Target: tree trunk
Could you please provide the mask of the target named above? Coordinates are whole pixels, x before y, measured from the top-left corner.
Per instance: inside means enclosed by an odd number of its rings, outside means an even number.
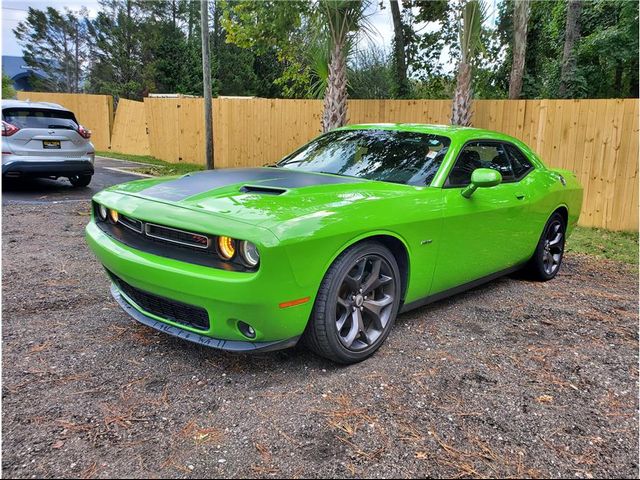
[[[405,51],[405,44],[404,33],[399,5],[400,0],[390,0],[390,4],[394,29],[394,56],[395,96],[401,98],[406,97],[409,91],[407,76],[407,69]]]
[[[571,93],[569,89],[572,82],[576,65],[576,61],[574,53],[574,48],[580,37],[580,16],[582,9],[582,0],[569,0],[567,11],[567,15],[565,33],[565,39],[563,57],[561,69],[561,79],[558,93],[560,98],[565,98]]]
[[[208,0],[203,0],[201,4],[201,34],[203,78],[203,88],[205,119],[205,160],[207,169],[214,169],[214,143],[213,132],[212,99],[211,75],[210,58],[209,29],[209,23]]]
[[[74,79],[75,83],[74,88],[74,92],[77,93],[79,92],[79,85],[80,67],[81,69],[79,54],[79,44],[80,40],[79,35],[80,35],[78,22],[76,19],[74,36],[75,46],[75,59],[74,65],[75,69],[74,74],[75,72]]]
[[[471,108],[472,98],[471,73],[471,66],[465,61],[460,61],[457,76],[457,83],[452,105],[451,125],[470,126],[471,124],[472,112]]]
[[[514,23],[513,58],[510,80],[509,93],[509,99],[519,99],[522,90],[527,40],[527,33],[530,10],[530,0],[520,0],[515,2],[513,19]]]
[[[188,5],[188,28],[187,41],[190,42],[192,38],[193,33],[194,21],[194,8],[195,2],[189,2]]]
[[[323,132],[346,125],[347,119],[347,76],[346,59],[344,53],[344,46],[338,43],[334,47],[331,53],[331,57],[329,67],[329,73],[324,100],[324,108],[322,120],[322,126]]]
[[[72,74],[70,69],[71,65],[70,64],[72,60],[71,55],[69,51],[69,42],[67,34],[66,27],[63,32],[63,44],[64,58],[65,80],[65,92],[70,93],[72,92]]]
[[[622,86],[623,64],[619,61],[617,61],[616,64],[614,76],[614,95],[617,97],[623,97]]]

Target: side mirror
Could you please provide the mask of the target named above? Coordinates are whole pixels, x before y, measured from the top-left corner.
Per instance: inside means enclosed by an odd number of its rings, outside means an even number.
[[[502,175],[496,170],[485,168],[479,168],[472,171],[471,182],[461,193],[463,197],[470,198],[477,188],[482,187],[492,187],[502,183]]]

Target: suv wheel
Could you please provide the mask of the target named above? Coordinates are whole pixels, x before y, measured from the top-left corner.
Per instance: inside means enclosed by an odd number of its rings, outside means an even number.
[[[84,187],[88,186],[91,181],[92,177],[92,175],[83,174],[81,175],[76,175],[69,177],[69,180],[71,184],[75,187]]]

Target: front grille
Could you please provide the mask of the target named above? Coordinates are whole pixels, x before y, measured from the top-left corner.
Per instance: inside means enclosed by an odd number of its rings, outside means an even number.
[[[167,227],[155,224],[147,223],[146,226],[146,234],[152,237],[170,242],[193,247],[206,249],[210,243],[208,236]]]
[[[142,223],[138,220],[119,214],[118,222],[138,233],[142,233]]]
[[[114,282],[121,291],[141,308],[146,311],[159,317],[179,323],[188,326],[204,330],[209,330],[209,319],[207,311],[203,308],[190,305],[153,294],[139,289],[130,285],[112,273],[108,272]]]
[[[253,272],[258,269],[246,266],[242,261],[239,255],[235,255],[231,261],[223,261],[219,256],[216,249],[216,236],[207,234],[188,231],[135,219],[119,213],[118,222],[114,224],[111,220],[103,221],[99,214],[99,205],[93,201],[95,223],[103,232],[134,249],[160,256],[194,264],[221,269],[229,271]]]

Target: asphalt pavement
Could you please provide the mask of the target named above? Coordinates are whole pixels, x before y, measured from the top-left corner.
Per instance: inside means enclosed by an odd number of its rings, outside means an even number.
[[[90,199],[95,193],[109,186],[141,178],[141,175],[126,170],[139,167],[139,164],[102,157],[96,157],[95,166],[95,173],[89,186],[78,188],[72,186],[66,178],[61,178],[57,180],[45,179],[2,179],[2,203],[22,203],[33,204],[81,201]]]

